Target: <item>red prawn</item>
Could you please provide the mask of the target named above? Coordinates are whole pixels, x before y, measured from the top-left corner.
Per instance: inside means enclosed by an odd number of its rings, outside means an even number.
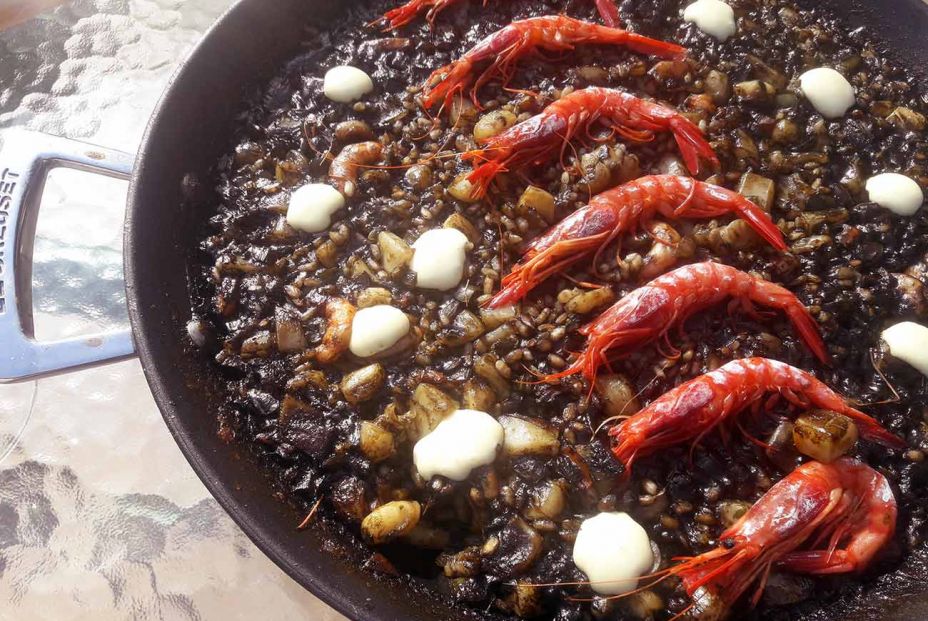
[[[478,108],[477,90],[494,76],[500,76],[505,83],[511,77],[516,60],[537,49],[562,52],[573,50],[578,44],[597,44],[623,46],[635,52],[675,59],[685,57],[685,48],[628,31],[559,15],[535,17],[514,22],[487,36],[457,60],[434,71],[424,83],[422,105],[428,109],[441,102],[447,107],[455,95],[462,92],[472,81],[471,98]],[[475,79],[475,65],[489,61],[489,66]]]
[[[461,157],[467,161],[482,162],[466,177],[474,187],[473,198],[482,198],[495,175],[524,164],[544,162],[560,146],[562,156],[568,141],[589,129],[594,122],[601,121],[625,138],[638,141],[650,140],[657,131],[669,131],[673,133],[687,167],[695,174],[700,170],[700,157],[718,167],[718,159],[699,128],[677,110],[655,102],[642,99],[620,90],[592,87],[575,91],[550,104],[540,113],[487,140],[481,148],[464,153]]]
[[[679,267],[630,292],[591,322],[580,328],[580,333],[587,337],[586,347],[574,363],[562,372],[544,377],[549,382],[581,372],[592,383],[600,366],[666,334],[673,326],[682,324],[690,315],[732,297],[748,312],[755,314],[754,304],[777,309],[785,314],[810,350],[824,363],[830,358],[815,321],[794,294],[781,286],[724,264],[708,261]]]
[[[457,2],[459,0],[410,0],[399,6],[386,12],[381,19],[389,24],[383,31],[389,31],[397,29],[409,23],[423,11],[426,11],[426,20],[430,27],[434,27],[434,21],[439,13]],[[595,0],[595,4],[605,26],[618,27],[621,23],[619,10],[613,0]]]
[[[597,255],[619,236],[649,223],[657,213],[672,220],[681,217],[708,218],[733,213],[745,219],[757,233],[778,250],[787,249],[782,235],[765,211],[741,195],[722,187],[675,175],[653,175],[644,177],[594,196],[588,205],[574,212],[529,245],[522,259],[502,281],[502,288],[486,305],[493,309],[516,302],[547,278],[558,273],[595,251]]]
[[[830,464],[811,462],[803,464],[773,486],[733,525],[721,534],[718,547],[670,568],[665,574],[680,577],[687,592],[698,603],[720,601],[726,611],[755,584],[751,604],[756,605],[763,591],[767,577],[773,566],[798,573],[827,574],[858,572],[866,568],[893,536],[897,520],[897,504],[887,479],[871,467],[851,458],[842,458]]]
[[[782,362],[765,358],[747,358],[733,361],[684,383],[666,393],[608,431],[613,440],[612,454],[630,471],[636,459],[682,443],[695,443],[722,423],[761,399],[766,393],[778,393],[791,403],[806,408],[810,406],[837,412],[854,420],[864,438],[894,448],[903,448],[905,444],[901,439],[884,428],[873,418],[849,405],[842,397],[810,373]]]

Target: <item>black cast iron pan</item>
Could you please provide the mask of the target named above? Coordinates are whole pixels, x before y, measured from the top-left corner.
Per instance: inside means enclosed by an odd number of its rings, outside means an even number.
[[[368,621],[474,619],[476,614],[449,605],[427,590],[374,578],[318,532],[295,530],[303,516],[297,509],[279,501],[248,453],[218,439],[214,409],[220,389],[206,359],[192,355],[185,344],[185,323],[190,319],[187,270],[197,231],[208,214],[199,212],[191,198],[209,178],[211,167],[231,147],[231,136],[244,94],[267,83],[288,60],[298,55],[306,24],[337,20],[344,3],[324,0],[241,0],[218,21],[174,76],[154,114],[133,170],[131,156],[61,139],[28,134],[8,137],[0,161],[0,269],[0,379],[21,379],[131,355],[134,347],[127,333],[40,345],[33,340],[29,289],[32,242],[37,206],[45,171],[60,164],[118,176],[131,176],[125,243],[125,277],[134,346],[159,407],[180,448],[212,494],[259,548],[296,580],[349,618]],[[822,4],[844,18],[850,27],[866,26],[892,55],[914,71],[928,91],[924,68],[928,66],[928,6],[919,0],[801,0],[801,4]],[[878,621],[928,619],[928,580],[891,599],[840,614],[847,620]]]

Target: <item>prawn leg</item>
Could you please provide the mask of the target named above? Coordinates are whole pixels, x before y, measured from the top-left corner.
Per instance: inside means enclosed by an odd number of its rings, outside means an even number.
[[[800,573],[822,575],[852,572],[856,570],[855,564],[849,560],[847,552],[843,550],[817,550],[813,551],[797,552],[786,555],[779,561],[778,566],[793,572]]]

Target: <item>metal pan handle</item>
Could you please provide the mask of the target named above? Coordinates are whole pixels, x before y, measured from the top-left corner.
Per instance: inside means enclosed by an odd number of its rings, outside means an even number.
[[[11,129],[3,134],[3,148],[0,152],[0,383],[28,379],[132,356],[135,350],[130,330],[124,330],[57,341],[41,342],[35,339],[32,307],[32,259],[38,211],[47,173],[53,167],[66,167],[123,179],[130,178],[134,157],[128,154],[54,136]]]

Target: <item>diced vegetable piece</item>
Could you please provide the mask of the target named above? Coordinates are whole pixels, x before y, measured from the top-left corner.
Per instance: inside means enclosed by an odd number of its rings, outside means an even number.
[[[389,458],[395,453],[395,440],[393,434],[375,422],[366,421],[362,421],[360,427],[360,449],[363,455],[372,462],[376,463]]]
[[[501,609],[511,613],[519,618],[529,618],[537,616],[541,613],[541,590],[532,584],[524,582],[517,582],[514,586],[509,594],[499,600],[499,605]]]
[[[480,568],[481,561],[480,548],[476,546],[470,546],[456,553],[441,557],[444,575],[449,578],[460,578],[473,576],[477,574]]]
[[[481,308],[480,313],[481,319],[486,328],[491,330],[512,319],[516,316],[516,310],[515,306],[507,306],[493,309],[485,308]]]
[[[288,311],[284,308],[279,308],[275,315],[275,328],[277,347],[280,352],[285,353],[292,353],[305,350],[307,346],[307,342],[303,330],[302,323],[297,315]]]
[[[780,144],[792,144],[799,138],[799,128],[797,123],[790,119],[784,118],[777,122],[773,129],[772,136],[773,141]]]
[[[643,280],[650,280],[664,273],[676,264],[678,260],[691,257],[695,250],[694,242],[689,238],[684,238],[671,226],[664,222],[657,222],[650,228],[655,241],[643,261],[643,266],[638,276]]]
[[[719,503],[718,508],[718,516],[724,527],[728,528],[738,521],[751,507],[751,503],[740,500],[726,500]]]
[[[687,177],[691,176],[682,159],[673,153],[666,153],[658,162],[655,169],[656,174],[663,174]]]
[[[911,131],[920,131],[924,129],[926,124],[926,120],[925,116],[908,108],[899,106],[886,119],[904,129]]]
[[[418,164],[410,167],[406,172],[404,176],[405,180],[414,190],[421,191],[426,189],[432,183],[432,171],[426,164]]]
[[[544,519],[556,520],[560,517],[566,505],[567,497],[567,484],[563,479],[544,482],[533,494],[529,505],[525,512],[525,517],[531,520]]]
[[[602,374],[597,377],[595,384],[596,391],[602,400],[605,411],[608,416],[627,416],[635,413],[641,408],[636,396],[636,390],[629,380],[620,374]]]
[[[476,243],[479,239],[479,234],[471,222],[461,214],[455,213],[449,216],[443,223],[443,228],[453,228],[463,233],[471,243]]]
[[[458,175],[452,182],[447,191],[454,198],[466,203],[474,203],[480,201],[479,197],[475,196],[476,188],[467,178],[470,172],[466,171]]]
[[[477,115],[477,110],[470,98],[464,97],[454,97],[449,112],[449,119],[454,127],[460,127],[467,123],[473,122]]]
[[[859,437],[857,427],[853,420],[839,413],[827,410],[813,410],[799,417],[794,424],[793,433],[793,440],[797,449],[802,453],[824,463],[830,463],[847,453],[854,445]]]
[[[409,432],[412,440],[417,440],[429,433],[443,420],[453,412],[459,408],[459,404],[451,397],[431,384],[423,383],[417,386],[413,393],[410,411],[412,422]]]
[[[500,398],[507,398],[510,392],[510,386],[508,380],[500,374],[496,367],[496,357],[492,354],[487,354],[477,358],[474,363],[474,370],[477,375],[487,381]]]
[[[519,200],[518,205],[519,210],[523,213],[530,211],[534,211],[540,215],[544,220],[550,223],[554,221],[556,208],[555,197],[548,192],[531,184],[523,192]]]
[[[753,173],[747,172],[741,178],[737,191],[743,196],[747,198],[769,213],[774,201],[775,193],[775,183],[770,179]]]
[[[794,254],[804,254],[816,251],[820,248],[830,245],[834,240],[828,235],[814,235],[807,237],[801,238],[790,247],[790,251]]]
[[[745,250],[759,245],[763,241],[752,227],[745,220],[737,219],[719,229],[719,235],[720,241],[724,243],[727,248],[733,250]]]
[[[340,384],[340,388],[346,400],[354,405],[372,398],[383,386],[386,376],[383,366],[379,362],[345,374]]]
[[[741,82],[734,85],[734,92],[737,98],[741,101],[755,103],[766,103],[773,100],[777,93],[774,86],[766,82],[759,80],[750,80],[752,81]]]
[[[497,402],[496,394],[487,384],[478,379],[473,379],[466,382],[463,388],[462,395],[462,404],[463,408],[489,412]]]
[[[513,113],[507,110],[495,110],[485,114],[478,119],[475,125],[473,133],[474,137],[478,142],[482,142],[499,134],[515,124],[517,118]]]
[[[316,250],[316,256],[319,262],[325,267],[330,268],[335,266],[338,258],[338,249],[335,243],[330,239],[322,243]]]
[[[558,453],[560,445],[556,431],[542,422],[521,417],[511,416],[501,416],[498,420],[504,429],[505,435],[503,452],[510,457],[516,457],[525,455],[546,456],[553,456]]]
[[[631,593],[624,600],[625,606],[635,619],[648,620],[656,618],[659,613],[665,609],[665,603],[659,594],[652,590],[644,590]]]
[[[388,289],[377,287],[373,287],[362,290],[357,296],[357,308],[366,308],[379,305],[388,305],[392,303],[392,296]]]
[[[416,501],[391,501],[375,509],[362,520],[361,530],[366,539],[373,544],[381,544],[399,537],[409,534],[419,522],[421,515],[421,505]]]
[[[716,70],[712,70],[706,75],[705,82],[706,93],[712,97],[713,101],[717,104],[721,104],[727,101],[730,95],[729,79],[727,75]]]
[[[568,312],[578,314],[585,314],[611,303],[614,299],[614,294],[609,287],[602,287],[596,289],[588,290],[570,299],[565,306]]]
[[[381,253],[381,263],[385,271],[392,277],[400,273],[408,264],[412,258],[414,252],[410,246],[402,239],[398,236],[389,232],[380,232],[378,235],[378,243]]]
[[[271,349],[274,345],[274,336],[268,331],[263,330],[257,332],[243,341],[241,345],[240,353],[243,358],[260,357],[266,357],[271,354]]]
[[[484,326],[480,319],[472,312],[465,309],[456,315],[451,326],[447,329],[441,332],[440,338],[445,344],[453,346],[463,345],[476,339],[484,333]]]

